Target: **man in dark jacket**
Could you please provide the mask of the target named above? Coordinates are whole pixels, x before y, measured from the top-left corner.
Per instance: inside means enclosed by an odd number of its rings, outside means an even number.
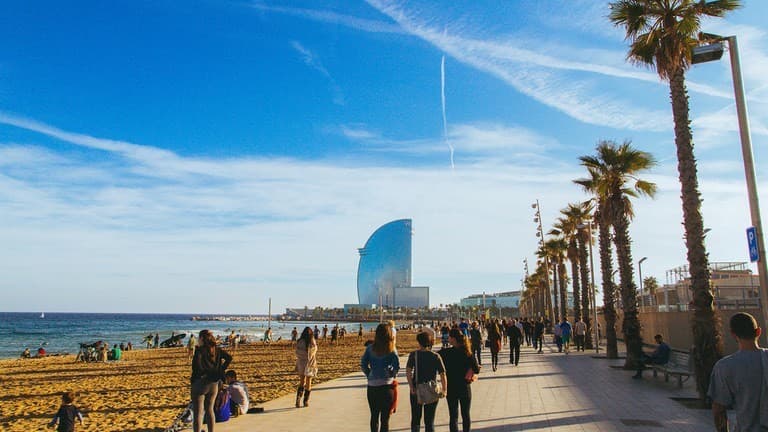
[[[507,329],[508,336],[509,340],[510,352],[510,364],[517,366],[519,362],[520,352],[520,346],[522,345],[524,336],[522,332],[518,326],[516,320],[511,320]]]
[[[481,354],[483,343],[482,334],[478,325],[477,321],[474,321],[469,332],[471,343],[472,354],[475,358],[479,366],[481,363]]]
[[[642,371],[644,368],[645,364],[652,364],[663,365],[668,363],[672,349],[663,340],[662,335],[658,334],[654,337],[658,347],[649,355],[643,353],[641,357],[641,362],[636,374],[632,376],[634,379],[638,379],[642,378]]]
[[[538,344],[538,352],[542,354],[543,344],[543,340],[545,325],[541,316],[535,324],[533,333],[534,339],[534,349],[536,349]]]

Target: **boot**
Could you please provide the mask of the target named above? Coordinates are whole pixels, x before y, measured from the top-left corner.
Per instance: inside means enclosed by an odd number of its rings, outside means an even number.
[[[303,401],[304,405],[304,407],[308,407],[309,406],[308,402],[310,397],[311,390],[306,390],[304,393]]]
[[[299,386],[297,392],[296,400],[295,405],[296,409],[301,407],[301,399],[304,394],[304,388],[303,386]],[[305,395],[305,399],[306,401],[306,397]]]

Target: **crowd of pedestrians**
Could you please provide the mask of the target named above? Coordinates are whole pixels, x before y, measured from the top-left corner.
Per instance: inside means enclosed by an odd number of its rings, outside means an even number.
[[[489,349],[492,371],[497,371],[502,345],[509,346],[509,364],[518,367],[522,345],[526,345],[541,353],[545,333],[550,333],[559,353],[569,354],[572,339],[577,351],[585,351],[586,324],[579,318],[572,324],[565,318],[555,325],[543,319],[520,318],[454,322],[422,327],[414,336],[419,347],[408,355],[405,367],[411,418],[411,432],[434,431],[436,411],[441,399],[446,398],[449,418],[448,423],[451,432],[471,431],[472,383],[476,381],[481,371],[482,350]],[[761,382],[760,367],[768,367],[768,350],[762,350],[757,343],[761,330],[752,316],[740,312],[731,319],[730,330],[739,343],[740,352],[723,359],[715,366],[709,391],[718,428],[727,424],[726,410],[733,408],[742,425],[748,424],[759,428],[767,408],[760,396],[768,381]],[[239,381],[234,371],[225,371],[233,358],[218,346],[210,331],[202,330],[193,351],[191,389],[194,432],[200,431],[205,421],[208,432],[213,432],[214,422],[220,415],[212,409],[224,383],[230,389],[233,416],[249,411],[247,387]],[[396,348],[396,330],[392,321],[376,326],[373,339],[365,343],[359,365],[367,380],[366,396],[370,412],[370,432],[388,432],[391,415],[396,411],[398,402],[398,374],[401,368],[400,358]],[[308,407],[313,379],[317,374],[318,337],[324,334],[317,328],[305,327],[300,335],[295,329],[291,340],[295,349],[298,384],[295,407]],[[656,351],[642,357],[643,364],[666,364],[671,350],[661,335],[656,335]],[[69,424],[76,420],[76,407],[59,415],[53,421]],[[69,409],[72,400],[65,400],[61,410]],[[438,333],[440,338],[440,350],[434,347]],[[634,378],[641,378],[642,364]]]

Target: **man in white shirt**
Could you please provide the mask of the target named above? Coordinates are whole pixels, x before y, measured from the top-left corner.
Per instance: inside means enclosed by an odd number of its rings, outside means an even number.
[[[574,339],[576,346],[577,351],[582,350],[580,351],[585,351],[585,340],[587,327],[585,323],[579,318],[573,326]]]
[[[247,386],[243,383],[237,380],[237,376],[235,370],[228,370],[225,374],[225,381],[227,385],[227,390],[230,396],[231,404],[231,413],[236,416],[247,413],[249,408],[249,396]]]

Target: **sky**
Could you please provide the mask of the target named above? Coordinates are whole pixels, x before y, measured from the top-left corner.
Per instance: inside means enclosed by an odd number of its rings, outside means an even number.
[[[333,306],[356,302],[357,250],[378,226],[399,218],[413,218],[413,284],[430,286],[432,305],[452,303],[469,294],[520,289],[524,258],[533,263],[537,243],[531,203],[539,200],[546,231],[567,204],[589,198],[571,181],[586,174],[577,157],[592,153],[598,140],[628,141],[657,157],[659,165],[642,177],[659,184],[656,199],[637,199],[631,231],[635,261],[647,256],[642,273],[665,281],[665,270],[686,264],[669,89],[653,71],[627,63],[625,35],[607,21],[607,2],[587,0],[441,2],[437,1],[202,1],[78,2],[33,1],[0,3],[0,286],[5,311],[265,313],[269,297],[276,312],[286,307]],[[710,261],[749,261],[745,231],[750,222],[728,56],[721,61],[694,66],[686,75]],[[738,36],[763,214],[768,210],[768,24],[768,2],[750,0],[725,19],[702,21],[705,32]]]

